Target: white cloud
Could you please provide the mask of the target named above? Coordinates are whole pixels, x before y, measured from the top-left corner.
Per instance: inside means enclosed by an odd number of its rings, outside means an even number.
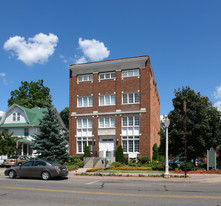
[[[86,63],[87,61],[85,57],[83,57],[85,56],[81,57],[74,62],[77,64]]]
[[[2,77],[5,77],[7,75],[4,73],[0,73],[1,78]]]
[[[0,111],[0,116],[1,118],[4,114],[4,112],[2,111]]]
[[[83,52],[84,56],[81,57],[77,59],[75,63],[84,63],[88,61],[100,61],[106,58],[110,55],[110,51],[105,47],[104,43],[94,39],[91,40],[87,39],[83,40],[82,38],[79,38],[79,42],[78,40],[80,50]]]
[[[12,54],[17,56],[17,59],[20,60],[29,66],[36,63],[42,64],[46,62],[47,62],[48,58],[53,55],[54,52],[58,42],[58,37],[55,35],[50,33],[49,35],[43,34],[44,33],[39,33],[32,38],[28,38],[27,42],[24,37],[18,36],[11,37],[6,41],[4,45],[4,49],[7,51],[12,51],[13,53]]]
[[[8,85],[8,83],[5,77],[6,77],[6,73],[0,73],[0,77],[2,77],[2,81],[4,85]]]
[[[216,87],[216,92],[215,90],[214,94],[215,99],[221,99],[221,85]]]
[[[216,101],[218,102],[214,103],[214,107],[218,107],[216,108],[221,111],[221,101]]]

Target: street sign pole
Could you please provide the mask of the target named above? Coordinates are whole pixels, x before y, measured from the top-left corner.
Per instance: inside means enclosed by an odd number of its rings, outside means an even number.
[[[185,130],[184,134],[185,138],[185,179],[187,176],[186,172],[187,173],[186,169],[187,155],[187,147],[186,132],[186,103],[185,99],[183,103],[184,115],[185,113],[184,118]]]

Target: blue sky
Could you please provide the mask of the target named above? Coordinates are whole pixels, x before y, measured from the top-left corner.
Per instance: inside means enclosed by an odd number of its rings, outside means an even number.
[[[65,0],[51,0],[26,1],[9,0],[0,2],[0,23],[1,27],[0,42],[0,114],[8,108],[7,102],[10,97],[10,91],[17,89],[21,85],[21,81],[33,81],[44,80],[44,85],[50,88],[53,99],[53,103],[59,112],[69,104],[69,74],[68,65],[80,62],[87,62],[145,55],[149,55],[156,80],[161,103],[161,114],[164,115],[173,109],[172,102],[175,90],[185,85],[207,97],[221,110],[221,0],[208,1],[200,0],[147,0],[143,1],[115,0],[110,1],[98,0],[79,1]]]

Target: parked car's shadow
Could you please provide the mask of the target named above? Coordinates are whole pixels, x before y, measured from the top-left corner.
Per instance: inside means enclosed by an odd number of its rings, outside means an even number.
[[[53,181],[54,180],[59,181],[63,181],[68,180],[68,177],[57,177],[51,178],[48,180],[42,180],[42,178],[35,178],[21,177],[16,177],[16,179],[29,180],[33,180],[40,181],[38,180],[45,181]]]

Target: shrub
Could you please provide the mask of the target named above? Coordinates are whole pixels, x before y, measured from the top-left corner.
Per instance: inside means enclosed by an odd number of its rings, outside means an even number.
[[[163,155],[159,155],[159,162],[165,162],[165,156]]]
[[[116,162],[124,163],[124,160],[123,149],[121,145],[117,148],[116,153]]]
[[[147,156],[141,156],[143,157],[137,157],[137,159],[140,160],[138,161],[142,163],[140,164],[149,164],[150,162],[150,158]]]
[[[124,162],[127,166],[128,164],[128,157],[126,156],[124,156]]]
[[[118,162],[113,162],[110,167],[112,169],[119,167],[123,166],[122,165],[122,163]]]
[[[187,171],[191,171],[192,170],[193,171],[197,169],[193,164],[194,163],[188,162],[186,162],[186,169]],[[184,171],[185,171],[185,162],[181,162],[180,167],[181,170]]]

